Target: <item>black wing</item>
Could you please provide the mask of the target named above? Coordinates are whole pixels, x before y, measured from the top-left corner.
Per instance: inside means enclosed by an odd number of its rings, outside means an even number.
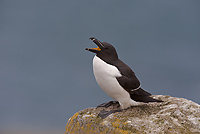
[[[137,88],[140,87],[140,83],[136,76],[135,77],[135,73],[130,69],[132,68],[129,67],[124,63],[120,60],[119,59],[116,63],[115,61],[115,66],[117,66],[117,67],[120,71],[122,75],[123,76],[119,77],[116,78],[121,86],[128,92],[133,95],[146,96],[152,95],[151,94],[145,91],[141,88]],[[138,90],[133,90],[136,89]]]

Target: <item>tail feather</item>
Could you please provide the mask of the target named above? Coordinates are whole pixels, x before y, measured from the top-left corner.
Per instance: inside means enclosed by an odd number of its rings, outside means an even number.
[[[149,96],[141,96],[135,95],[131,95],[131,99],[133,99],[135,101],[147,103],[152,102],[164,102],[161,100],[155,99]]]
[[[151,94],[141,88],[138,89],[130,92],[131,95],[147,96],[150,96]]]
[[[134,91],[130,93],[131,100],[132,99],[135,101],[148,103],[149,102],[164,102],[161,100],[155,99],[149,96],[151,95],[151,94],[141,88],[139,89]]]

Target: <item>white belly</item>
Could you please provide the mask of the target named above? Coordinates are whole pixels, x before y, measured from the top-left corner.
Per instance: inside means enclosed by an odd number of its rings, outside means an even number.
[[[104,92],[105,92],[112,98],[116,100],[120,103],[122,109],[129,107],[132,105],[135,105],[135,101],[133,101],[130,97],[129,93],[125,90],[121,86],[118,82],[116,78],[122,76],[119,71],[116,67],[109,64],[108,64],[99,58],[100,57],[94,56],[93,63],[93,69],[94,75],[96,79],[97,82]]]

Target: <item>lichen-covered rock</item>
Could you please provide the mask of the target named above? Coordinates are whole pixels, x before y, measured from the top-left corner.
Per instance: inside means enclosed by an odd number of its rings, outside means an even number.
[[[111,106],[108,108],[88,108],[78,112],[73,115],[68,121],[66,126],[66,130],[65,134],[74,134],[72,133],[81,134],[97,134],[102,133],[102,134],[106,133],[110,134],[114,133],[115,134],[129,134],[133,133],[144,134],[200,134],[200,105],[189,100],[183,98],[179,98],[161,95],[155,95],[152,97],[165,101],[161,103],[141,103],[140,105],[132,107],[129,109],[109,115],[106,119],[101,119],[98,115],[101,110],[109,110],[116,109],[115,105]]]

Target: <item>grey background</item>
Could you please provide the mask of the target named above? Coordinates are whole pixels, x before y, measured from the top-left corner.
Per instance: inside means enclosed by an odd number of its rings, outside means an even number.
[[[64,133],[66,122],[74,113],[85,108],[92,107],[104,102],[111,100],[98,86],[94,78],[92,70],[92,62],[93,54],[84,50],[87,47],[96,47],[88,38],[93,36],[102,41],[109,42],[115,46],[121,59],[133,69],[141,82],[143,88],[153,94],[160,94],[186,98],[198,103],[200,103],[200,71],[199,73],[200,64],[199,60],[200,56],[200,0],[169,0],[165,1],[155,0],[129,0],[125,1],[111,0],[103,0],[99,1],[89,0],[82,1],[66,0],[1,0],[0,3],[0,134],[7,134],[13,131],[18,132],[21,134],[29,132],[38,133]]]

